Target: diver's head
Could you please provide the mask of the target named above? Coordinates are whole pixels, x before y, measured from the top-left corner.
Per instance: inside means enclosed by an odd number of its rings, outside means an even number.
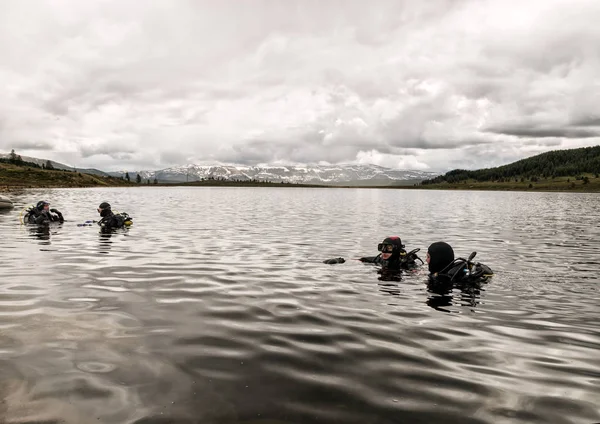
[[[41,212],[42,210],[46,210],[46,212],[49,208],[50,203],[46,201],[42,200],[37,203],[36,208],[37,209]]]
[[[99,205],[98,210],[98,211],[102,217],[106,216],[111,211],[111,207],[109,203],[107,202],[103,202]]]
[[[400,253],[404,247],[399,236],[391,236],[384,239],[383,242],[378,245],[378,249],[381,253],[381,258],[384,260],[398,260],[400,256]]]
[[[430,273],[436,273],[441,271],[449,264],[454,261],[454,252],[451,246],[444,242],[435,242],[429,246],[427,254],[427,261]]]

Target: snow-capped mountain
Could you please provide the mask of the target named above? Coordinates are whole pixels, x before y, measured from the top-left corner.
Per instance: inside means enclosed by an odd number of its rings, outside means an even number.
[[[275,182],[299,183],[325,185],[361,185],[365,186],[382,185],[412,185],[418,182],[435,177],[439,173],[411,170],[400,170],[383,167],[376,165],[326,165],[286,166],[253,166],[231,165],[200,165],[190,164],[153,171],[128,171],[131,181],[135,181],[137,174],[145,181],[157,179],[160,183],[171,183],[200,181],[208,179],[216,179],[246,181],[253,180]],[[127,171],[113,172],[106,172],[96,169],[89,169],[77,168],[57,162],[50,161],[55,169],[63,169],[104,176],[109,175],[119,177],[124,176]],[[24,156],[23,160],[41,165],[46,164],[48,160]],[[9,154],[0,154],[0,158],[8,158]]]
[[[372,185],[413,184],[437,176],[437,173],[409,170],[397,170],[374,165],[337,165],[325,166],[321,165],[301,166],[262,166],[215,165],[213,166],[192,164],[153,171],[138,171],[128,172],[132,181],[138,173],[143,181],[156,179],[160,182],[168,183],[200,181],[208,179],[218,179],[243,181],[254,180],[262,181],[333,185],[346,184]],[[124,172],[111,172],[110,175],[119,177],[124,176]]]

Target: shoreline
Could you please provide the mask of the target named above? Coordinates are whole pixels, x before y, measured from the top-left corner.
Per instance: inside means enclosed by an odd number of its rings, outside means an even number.
[[[4,193],[34,189],[59,188],[126,187],[247,187],[313,188],[329,189],[334,188],[361,189],[410,190],[475,191],[508,191],[529,192],[600,193],[600,178],[593,174],[549,178],[511,179],[511,181],[490,181],[480,182],[473,179],[469,179],[451,183],[445,182],[430,184],[412,183],[405,181],[396,185],[365,185],[355,182],[337,184],[333,185],[306,183],[273,182],[252,180],[240,181],[232,181],[216,179],[208,179],[200,181],[180,182],[159,182],[155,183],[147,181],[138,183],[121,178],[76,172],[64,170],[52,170],[17,166],[12,164],[0,163],[0,192]]]
[[[587,185],[579,184],[572,187],[556,186],[526,187],[504,186],[500,184],[492,186],[484,184],[454,185],[445,187],[440,185],[396,186],[371,186],[337,185],[299,184],[257,182],[241,182],[211,181],[188,183],[174,183],[140,184],[133,183],[127,184],[108,184],[98,185],[84,184],[80,185],[64,184],[7,184],[0,181],[0,193],[14,192],[35,189],[82,188],[113,187],[127,188],[140,187],[254,187],[306,188],[343,189],[375,189],[400,190],[479,191],[501,191],[524,192],[585,193],[600,193],[600,184]]]

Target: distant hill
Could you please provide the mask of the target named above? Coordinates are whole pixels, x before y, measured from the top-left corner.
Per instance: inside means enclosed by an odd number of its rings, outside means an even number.
[[[64,169],[58,169],[54,170],[46,169],[36,166],[29,166],[26,160],[24,165],[17,165],[0,161],[0,190],[3,186],[10,187],[20,187],[24,188],[31,187],[91,187],[114,186],[133,186],[134,184],[122,179],[113,177],[87,174]]]
[[[95,175],[102,176],[109,176],[109,174],[100,170],[92,168],[79,168],[73,167],[54,161],[50,161],[54,169],[59,170],[66,170]],[[46,165],[48,161],[47,159],[43,159],[25,156],[22,156],[22,161],[36,164],[41,167],[42,165]],[[0,153],[0,159],[9,159],[10,155],[9,153],[5,154]]]
[[[476,170],[470,170],[456,169],[431,179],[425,180],[420,184],[424,185],[441,184],[446,183],[453,184],[466,181],[485,182],[508,182],[522,179],[526,179],[534,182],[541,178],[576,177],[582,181],[584,174],[593,174],[597,177],[600,172],[600,146],[551,151],[505,165],[499,167]]]

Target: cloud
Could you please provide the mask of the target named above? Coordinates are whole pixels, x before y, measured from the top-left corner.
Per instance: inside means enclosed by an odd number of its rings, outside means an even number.
[[[585,128],[569,128],[549,127],[545,128],[527,127],[509,127],[505,128],[492,128],[488,131],[499,134],[512,135],[519,137],[540,138],[550,137],[573,138],[579,139],[600,137],[600,128],[596,130]]]
[[[117,160],[126,160],[131,158],[135,150],[125,150],[124,152],[122,147],[118,148],[116,146],[106,145],[101,145],[99,146],[82,146],[80,150],[82,158],[86,158],[98,155],[105,155]]]
[[[600,116],[599,116],[587,115],[589,116],[582,117],[572,123],[575,125],[583,127],[591,126],[596,127],[600,127]]]
[[[456,0],[419,2],[379,0],[369,4],[356,0],[321,2],[306,0],[240,2],[236,1],[158,2],[143,8],[135,0],[91,2],[61,0],[50,5],[26,0],[7,0],[0,21],[0,151],[16,146],[27,156],[43,150],[48,158],[78,166],[108,169],[159,168],[189,161],[247,163],[374,163],[388,166],[435,170],[498,165],[539,151],[597,144],[600,119],[596,111],[600,95],[600,3],[594,0],[536,0],[528,1]]]
[[[375,150],[369,151],[360,151],[357,155],[357,163],[362,164],[373,164],[392,168],[403,169],[428,170],[429,166],[425,163],[420,161],[416,155],[395,155],[383,154]]]
[[[19,150],[31,150],[42,151],[53,150],[54,146],[48,142],[40,141],[17,141],[12,143],[12,149]]]

